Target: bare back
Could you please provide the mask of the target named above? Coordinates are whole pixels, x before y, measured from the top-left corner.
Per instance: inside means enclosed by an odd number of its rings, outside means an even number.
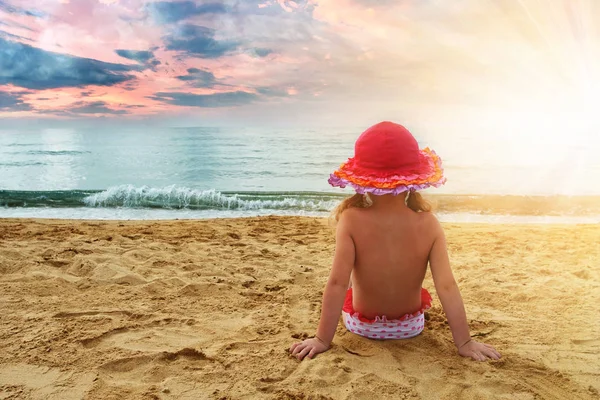
[[[362,209],[352,208],[345,211],[343,216],[355,247],[355,262],[352,272],[353,300],[354,308],[363,315],[369,318],[386,315],[390,320],[418,310],[421,305],[421,289],[426,271],[430,252],[436,235],[432,228],[434,216],[428,212],[416,213],[403,205],[393,204],[376,204],[371,207]]]

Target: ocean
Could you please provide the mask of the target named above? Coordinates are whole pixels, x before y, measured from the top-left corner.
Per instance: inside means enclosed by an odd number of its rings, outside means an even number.
[[[352,191],[332,188],[326,182],[330,173],[353,154],[353,145],[360,131],[356,129],[339,129],[161,128],[105,128],[99,129],[0,129],[0,217],[96,219],[182,219],[282,215],[327,216],[339,201]],[[555,223],[600,223],[600,187],[582,183],[579,188],[570,181],[566,194],[554,183],[539,185],[547,170],[556,179],[555,166],[525,165],[507,162],[498,146],[468,148],[466,139],[458,140],[459,145],[450,146],[442,139],[417,138],[422,146],[431,146],[442,156],[448,183],[442,188],[425,191],[437,204],[437,212],[441,220],[458,222]],[[585,170],[591,176],[600,176],[600,162]],[[536,184],[523,184],[527,178]]]

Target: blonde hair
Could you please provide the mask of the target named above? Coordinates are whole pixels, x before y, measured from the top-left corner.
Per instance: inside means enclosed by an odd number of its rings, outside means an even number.
[[[342,214],[346,209],[354,207],[357,208],[367,208],[371,206],[372,202],[368,194],[361,194],[357,193],[352,196],[346,198],[333,210],[332,215],[333,219],[337,222]],[[415,191],[411,191],[407,201],[407,206],[412,210],[416,212],[430,212],[432,208],[431,204],[423,198],[421,194]]]

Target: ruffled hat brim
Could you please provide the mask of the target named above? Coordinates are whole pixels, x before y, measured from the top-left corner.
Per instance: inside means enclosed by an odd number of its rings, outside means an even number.
[[[446,179],[443,175],[442,163],[440,157],[432,150],[427,147],[419,151],[420,164],[417,170],[407,171],[387,171],[383,172],[366,169],[360,167],[354,158],[350,158],[347,162],[341,165],[340,168],[332,173],[328,181],[332,186],[344,188],[347,186],[353,187],[358,194],[371,193],[377,195],[392,194],[396,194],[411,190],[420,190],[432,187],[439,187],[445,183]]]

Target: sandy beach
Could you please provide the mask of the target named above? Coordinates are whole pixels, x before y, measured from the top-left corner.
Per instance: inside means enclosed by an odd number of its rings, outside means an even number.
[[[503,225],[445,224],[451,260],[465,303],[473,335],[495,346],[505,356],[499,361],[479,363],[458,357],[430,276],[425,283],[435,299],[423,335],[406,341],[373,341],[351,334],[340,324],[331,350],[309,361],[297,362],[287,351],[292,342],[314,334],[334,247],[333,231],[326,219],[295,217],[263,217],[191,221],[87,221],[0,219],[0,399],[506,399],[598,399],[600,388],[600,227],[592,225]]]

